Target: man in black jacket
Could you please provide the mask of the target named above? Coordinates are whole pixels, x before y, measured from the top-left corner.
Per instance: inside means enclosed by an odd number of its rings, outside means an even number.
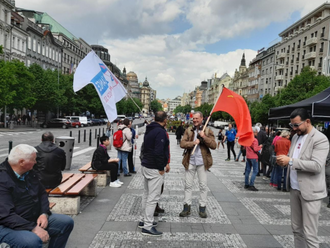
[[[164,180],[164,173],[169,171],[170,169],[168,162],[169,158],[169,140],[164,127],[166,126],[167,116],[164,111],[158,111],[155,115],[155,122],[152,123],[146,126],[146,132],[144,138],[144,149],[143,158],[141,162],[141,172],[144,178],[144,191],[142,199],[142,214],[141,221],[138,226],[142,229],[142,235],[158,236],[162,235],[162,232],[157,231],[155,227],[157,224],[154,220],[154,214],[155,208],[159,200],[161,192],[161,188]]]
[[[36,162],[36,154],[37,150],[33,147],[25,144],[14,146],[5,162],[0,164],[0,193],[1,197],[0,204],[0,243],[6,243],[13,247],[41,248],[44,243],[49,242],[49,248],[64,248],[74,225],[72,218],[68,216],[59,214],[52,214],[49,209],[49,205],[48,196],[43,186],[38,179],[37,174],[32,170],[33,166]]]
[[[45,132],[42,136],[42,140],[41,144],[34,148],[38,150],[37,157],[37,162],[34,167],[42,184],[43,184],[45,188],[55,188],[61,183],[62,179],[62,175],[61,171],[65,170],[66,163],[66,159],[65,152],[54,144],[54,135],[50,132]]]

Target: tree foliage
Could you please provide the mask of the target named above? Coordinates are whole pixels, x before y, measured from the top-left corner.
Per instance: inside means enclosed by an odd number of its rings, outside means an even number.
[[[151,101],[150,108],[154,113],[158,111],[164,110],[163,109],[161,103],[159,102],[155,99],[156,100]]]
[[[173,111],[175,114],[180,113],[186,114],[191,112],[191,108],[192,109],[190,105],[188,105],[182,106],[180,105],[176,107]]]
[[[139,108],[142,109],[143,105],[142,102],[138,98],[133,98],[134,102],[129,98],[128,99],[123,98],[121,101],[119,101],[116,105],[118,114],[124,114],[128,116],[133,116],[134,115],[134,113],[139,113],[140,112]],[[139,106],[139,108],[134,103],[135,102]]]

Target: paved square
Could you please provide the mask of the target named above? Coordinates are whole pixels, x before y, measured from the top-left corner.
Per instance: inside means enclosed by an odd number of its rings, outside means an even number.
[[[239,234],[229,234],[207,233],[184,233],[186,232],[173,233],[165,232],[162,236],[158,237],[148,237],[142,235],[140,231],[136,232],[127,232],[99,231],[98,233],[89,247],[90,248],[121,247],[126,248],[133,247],[137,248],[138,247],[148,248],[161,247],[174,248],[174,247],[205,248],[245,248],[247,247],[241,238]]]
[[[274,238],[285,248],[290,248],[294,247],[294,240],[293,235],[274,235]],[[317,237],[319,238],[320,244],[320,248],[330,248],[330,237],[322,236]]]
[[[185,184],[185,180],[183,176],[179,177],[180,176],[175,176],[171,174],[172,175],[166,175],[164,180],[165,186],[164,184],[164,189],[170,191],[184,191]],[[140,174],[136,174],[133,178],[128,186],[128,189],[143,190],[144,188],[144,179],[142,175]],[[199,191],[199,186],[198,182],[197,173],[194,180],[193,191]],[[207,186],[207,191],[211,191],[210,190]],[[184,175],[183,173],[180,175]]]
[[[191,208],[191,216],[183,218],[179,217],[179,213],[183,210],[183,196],[167,195],[162,195],[160,199],[160,206],[165,209],[165,213],[159,216],[159,221],[170,222],[193,223],[209,223],[232,224],[228,218],[217,201],[213,196],[208,196],[207,208],[206,209],[209,218],[204,219],[200,218],[198,214],[198,197],[193,197]],[[123,194],[120,199],[108,217],[106,221],[139,221],[141,213],[141,206],[142,194]]]
[[[251,193],[258,194],[262,194],[281,195],[286,196],[289,194],[286,192],[279,191],[276,189],[271,187],[267,184],[258,180],[255,181],[254,186],[260,191],[250,191],[246,189],[244,189],[245,182],[243,176],[241,180],[235,179],[227,179],[220,177],[218,177],[221,182],[233,193],[245,193],[249,194]],[[214,173],[215,174],[219,172]]]
[[[290,199],[280,199],[258,198],[239,198],[243,204],[258,220],[261,224],[276,225],[291,225],[290,208]],[[319,220],[319,226],[330,226],[330,210],[324,205],[322,205]]]

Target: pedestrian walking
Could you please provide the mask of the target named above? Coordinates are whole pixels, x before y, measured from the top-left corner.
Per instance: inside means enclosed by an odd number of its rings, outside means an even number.
[[[179,145],[181,141],[182,136],[184,133],[183,123],[181,121],[181,123],[177,129],[176,130],[176,134],[177,144]]]
[[[220,144],[221,144],[224,150],[225,146],[224,148],[224,140],[223,129],[220,128],[217,137],[218,135],[218,143],[217,147],[219,150]]]
[[[250,147],[246,146],[246,163],[245,180],[245,184],[244,188],[253,191],[258,191],[258,189],[254,186],[254,182],[257,174],[258,172],[258,154],[261,149],[262,148],[258,145],[258,141],[256,137],[258,133],[258,129],[255,127],[252,128],[255,137],[251,146]],[[250,173],[252,169],[253,171],[250,180],[249,179]]]

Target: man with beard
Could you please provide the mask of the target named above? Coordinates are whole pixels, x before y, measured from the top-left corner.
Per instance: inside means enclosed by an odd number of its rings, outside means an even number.
[[[318,236],[317,238],[319,217],[322,201],[327,195],[325,179],[325,168],[326,158],[329,151],[329,142],[325,135],[320,132],[312,126],[311,119],[309,114],[306,109],[300,108],[293,111],[290,116],[290,125],[296,132],[292,140],[289,152],[289,156],[283,155],[277,156],[277,164],[281,166],[288,166],[286,181],[287,189],[290,193],[291,220],[291,224],[294,236],[295,248],[314,247],[319,247]]]

